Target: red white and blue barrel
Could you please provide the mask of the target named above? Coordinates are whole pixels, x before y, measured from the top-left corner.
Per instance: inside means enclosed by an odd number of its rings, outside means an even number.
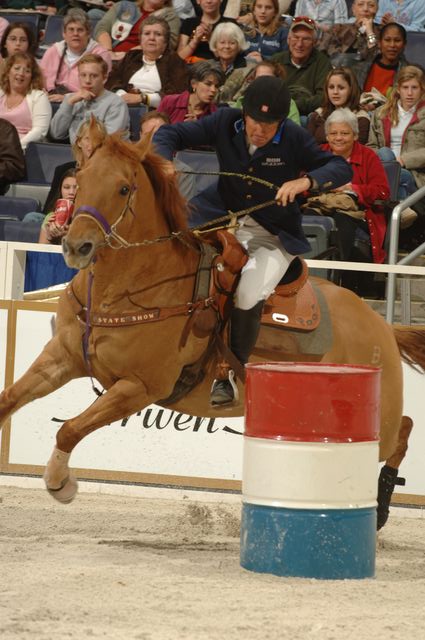
[[[380,415],[380,370],[372,367],[310,363],[263,363],[247,365],[244,450],[242,490],[243,503],[242,510],[240,563],[245,569],[278,575],[324,579],[372,578],[375,571],[377,477]]]

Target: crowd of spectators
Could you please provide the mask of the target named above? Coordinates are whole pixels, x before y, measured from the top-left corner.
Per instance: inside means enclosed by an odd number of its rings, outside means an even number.
[[[425,31],[425,2],[419,0],[375,0],[191,0],[105,0],[103,7],[86,11],[62,0],[49,0],[45,14],[63,13],[63,37],[39,54],[40,35],[24,20],[7,23],[7,14],[0,18],[0,128],[10,142],[11,158],[5,163],[11,168],[0,176],[0,189],[5,193],[8,184],[22,177],[22,154],[29,142],[58,141],[80,146],[81,127],[92,114],[106,134],[122,130],[128,138],[131,109],[142,107],[148,117],[142,123],[142,136],[160,126],[202,118],[225,106],[243,108],[244,92],[254,78],[268,74],[285,79],[291,94],[289,118],[308,129],[318,144],[338,155],[344,154],[354,167],[357,182],[349,185],[345,191],[359,203],[364,215],[358,217],[365,232],[374,233],[370,259],[381,263],[385,258],[382,210],[373,200],[386,198],[385,174],[377,167],[381,160],[396,159],[403,166],[399,197],[403,198],[425,183],[425,84],[423,68],[410,64],[404,53],[409,31]],[[353,229],[358,221],[353,217],[344,224],[344,257],[352,260]],[[29,0],[10,0],[9,9],[36,9],[40,4]],[[42,237],[46,242],[58,237],[60,233],[43,226]],[[367,175],[358,169],[367,162]],[[70,174],[67,181],[73,185],[74,176]]]

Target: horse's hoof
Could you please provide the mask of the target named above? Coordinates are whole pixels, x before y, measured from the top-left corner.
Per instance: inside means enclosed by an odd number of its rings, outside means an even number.
[[[397,477],[398,475],[398,470],[387,465],[384,465],[381,470],[378,482],[377,516],[377,530],[380,530],[386,523],[388,519],[391,500],[394,489],[396,485],[405,485],[405,479]]]
[[[76,479],[72,476],[68,476],[62,481],[61,486],[56,489],[49,488],[45,479],[46,484],[46,488],[50,495],[55,499],[63,504],[69,504],[74,498],[77,493],[78,489],[78,483]]]

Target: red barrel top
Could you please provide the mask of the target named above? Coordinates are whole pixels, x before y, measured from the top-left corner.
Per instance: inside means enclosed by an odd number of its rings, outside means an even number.
[[[380,421],[380,391],[381,369],[365,366],[312,363],[296,363],[286,362],[247,364],[246,369],[247,376],[245,398],[245,435],[252,437],[299,441],[355,442],[377,440],[379,435]]]

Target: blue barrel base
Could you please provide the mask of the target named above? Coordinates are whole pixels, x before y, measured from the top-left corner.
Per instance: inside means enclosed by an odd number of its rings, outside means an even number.
[[[323,579],[358,579],[375,577],[376,519],[376,508],[316,510],[277,508],[244,503],[242,509],[241,530],[240,563],[243,568],[260,573],[268,573],[280,576]]]

